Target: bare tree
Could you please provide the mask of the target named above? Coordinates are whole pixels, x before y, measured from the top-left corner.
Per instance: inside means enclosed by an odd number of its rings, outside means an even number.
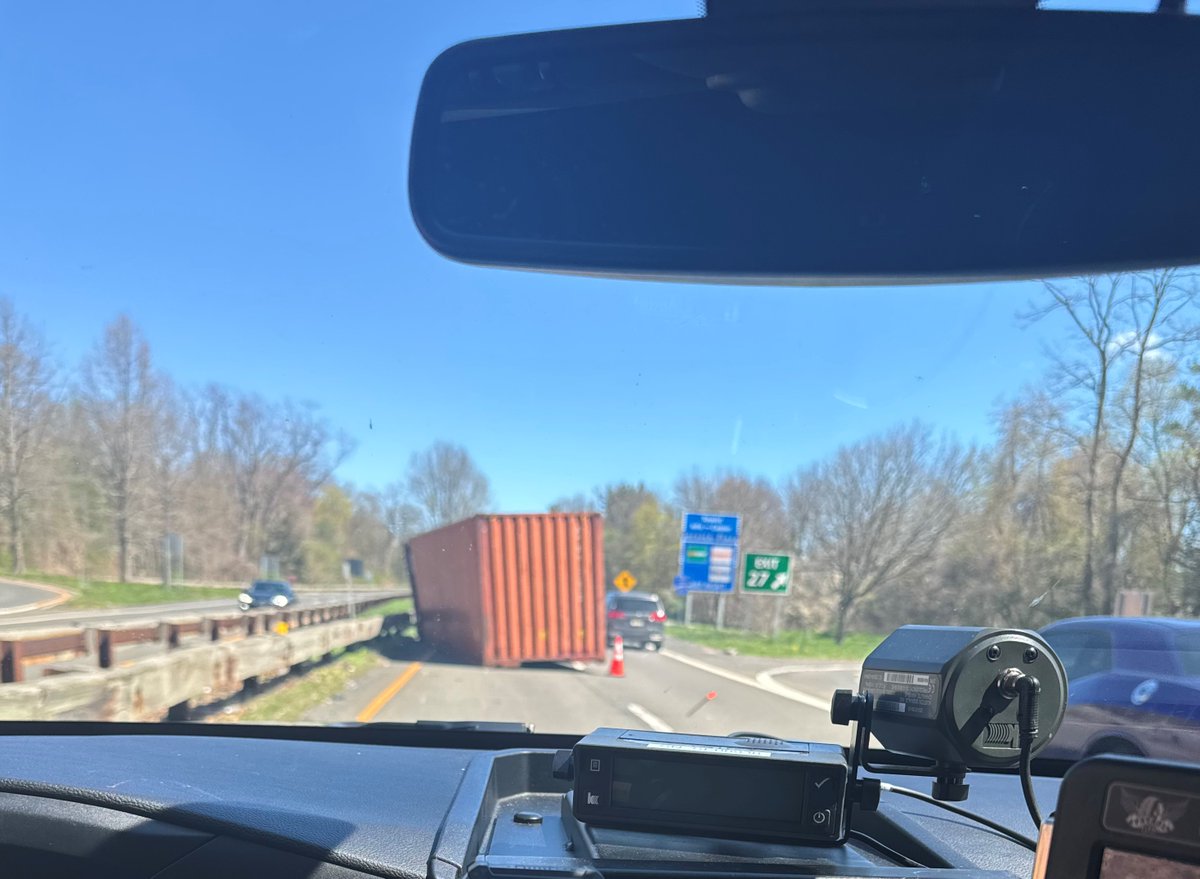
[[[475,464],[465,448],[440,440],[428,448],[411,456],[406,477],[406,487],[409,498],[421,511],[423,528],[430,529],[449,524],[482,512],[490,506],[491,500],[488,480]]]
[[[286,402],[281,405],[272,405],[255,394],[225,398],[226,411],[218,417],[220,449],[232,481],[237,517],[234,554],[238,562],[245,564],[258,552],[279,549],[280,543],[295,543],[296,510],[286,508],[285,500],[311,499],[350,452],[353,443],[343,435],[335,435],[328,423],[311,405]]]
[[[840,449],[833,458],[796,473],[785,486],[791,516],[805,522],[800,544],[803,556],[818,559],[830,570],[836,591],[834,636],[840,642],[844,636],[847,618],[857,602],[885,586],[901,583],[928,567],[953,524],[972,469],[972,453],[947,440],[936,440],[928,427],[915,423]]]
[[[581,492],[557,498],[548,505],[547,511],[552,513],[575,512],[594,512],[598,510],[598,503],[594,496],[590,496]]]
[[[347,546],[350,557],[362,560],[369,576],[378,577],[385,581],[391,577],[389,553],[390,536],[386,528],[381,495],[377,492],[369,490],[360,490],[351,485],[343,485],[344,489],[352,502],[352,512],[347,533]]]
[[[1121,499],[1126,473],[1144,421],[1146,381],[1157,359],[1173,355],[1179,348],[1200,338],[1194,279],[1173,269],[1150,273],[1087,278],[1067,284],[1045,283],[1047,302],[1032,309],[1024,316],[1031,322],[1061,312],[1074,330],[1074,344],[1052,351],[1058,392],[1076,401],[1076,420],[1068,424],[1069,434],[1084,458],[1083,491],[1085,542],[1080,584],[1083,613],[1092,613],[1111,606],[1117,587],[1117,567],[1121,538]]]
[[[117,571],[120,582],[128,582],[132,573],[131,546],[138,519],[144,508],[151,465],[150,447],[157,380],[153,370],[149,346],[140,331],[127,316],[121,315],[104,329],[103,336],[82,364],[79,401],[89,432],[94,452],[93,463],[106,492],[117,550]]]
[[[1169,437],[1164,443],[1166,451],[1171,455],[1170,477],[1166,482],[1174,513],[1172,522],[1178,534],[1174,561],[1181,575],[1180,585],[1171,598],[1171,610],[1193,616],[1200,612],[1200,386],[1185,381],[1178,389],[1180,408],[1177,418],[1167,423]],[[1192,375],[1200,375],[1200,363],[1191,365]]]
[[[772,483],[761,477],[754,477],[742,472],[725,470],[707,474],[695,469],[678,477],[674,484],[674,500],[684,510],[732,514],[741,517],[741,530],[739,543],[743,553],[785,550],[791,545],[787,515],[780,493]],[[750,596],[732,592],[719,595],[714,603],[712,598],[702,599],[702,610],[714,610],[716,624],[721,628],[727,623],[735,627],[777,632],[782,625],[785,599],[774,596]]]
[[[1055,428],[1061,419],[1054,400],[1034,390],[1003,406],[995,415],[996,443],[982,461],[982,484],[963,510],[965,521],[958,531],[959,538],[940,575],[943,582],[952,585],[960,599],[971,604],[969,617],[981,622],[1032,625],[1054,604],[1045,605],[1045,596],[1053,590],[1055,601],[1074,591],[1073,585],[1062,588],[1079,547],[1079,523],[1069,483],[1070,468],[1061,433]],[[965,608],[952,609],[960,620]]]
[[[220,385],[210,384],[197,389],[185,389],[178,394],[177,414],[180,420],[179,437],[184,440],[183,465],[175,492],[178,497],[172,528],[178,531],[187,542],[188,570],[191,576],[210,579],[240,578],[247,573],[246,564],[239,564],[235,554],[238,514],[233,487],[233,475],[223,445],[233,393]]]
[[[167,377],[161,377],[158,383],[149,420],[150,428],[150,481],[149,494],[152,500],[156,531],[161,538],[162,578],[165,585],[172,583],[174,568],[182,560],[172,558],[172,534],[178,526],[179,511],[190,443],[186,432],[189,425],[181,399],[172,382]]]
[[[716,492],[720,477],[710,477],[696,467],[676,478],[673,487],[673,499],[677,506],[684,511],[699,512],[715,512],[717,503]]]
[[[46,450],[47,432],[55,400],[56,372],[42,335],[17,313],[10,299],[0,299],[0,503],[8,529],[10,563],[13,573],[24,573],[26,565],[24,529],[28,513],[27,507],[34,489],[29,474]]]
[[[384,568],[388,575],[398,581],[407,578],[407,573],[398,570],[399,549],[408,538],[419,531],[422,518],[421,510],[408,500],[405,487],[398,481],[385,487],[380,497],[382,519],[388,538],[384,558]]]

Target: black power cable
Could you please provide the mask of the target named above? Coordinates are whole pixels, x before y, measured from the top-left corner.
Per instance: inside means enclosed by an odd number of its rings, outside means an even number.
[[[952,813],[973,821],[994,831],[1001,834],[1032,851],[1036,850],[1037,846],[1034,840],[997,822],[978,814],[912,789],[892,785],[884,782],[881,786],[882,791],[903,795],[936,806]]]
[[[1040,827],[1042,822],[1033,786],[1031,763],[1033,745],[1039,731],[1039,699],[1041,691],[1040,681],[1032,675],[1023,675],[1016,683],[1018,698],[1018,741],[1020,750],[1019,771],[1024,798],[1035,827]]]

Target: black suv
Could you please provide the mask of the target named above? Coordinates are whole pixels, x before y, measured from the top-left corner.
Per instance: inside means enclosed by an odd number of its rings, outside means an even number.
[[[616,636],[621,636],[625,645],[643,648],[650,646],[656,649],[662,646],[664,639],[664,626],[666,614],[661,601],[657,596],[647,593],[630,592],[626,593],[611,593],[606,597],[607,641],[611,646]]]
[[[260,607],[267,607],[286,608],[296,601],[295,593],[287,582],[279,581],[259,580],[253,582],[249,589],[238,596],[238,606],[242,611]]]

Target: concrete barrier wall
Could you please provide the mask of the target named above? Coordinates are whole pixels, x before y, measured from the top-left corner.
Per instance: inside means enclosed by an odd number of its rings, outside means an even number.
[[[296,629],[285,635],[271,633],[239,640],[184,647],[141,660],[128,667],[49,676],[29,683],[11,683],[0,686],[0,720],[77,720],[160,721],[171,707],[194,700],[207,702],[235,694],[249,679],[278,675],[303,662],[319,658],[333,650],[370,640],[381,634],[382,617],[342,620]]]

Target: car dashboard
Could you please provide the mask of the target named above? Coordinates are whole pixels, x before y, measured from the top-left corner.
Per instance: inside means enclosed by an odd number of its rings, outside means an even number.
[[[0,738],[0,859],[9,875],[178,878],[203,876],[344,879],[363,876],[427,879],[541,876],[673,876],[738,875],[905,876],[1030,875],[1034,855],[1003,836],[927,804],[885,794],[879,811],[854,818],[883,849],[853,840],[842,847],[809,847],[587,828],[576,824],[562,805],[567,784],[552,777],[551,762],[562,737],[485,735],[488,747],[468,747],[472,734],[443,735],[448,747],[304,740],[296,727],[285,738],[190,734],[10,734]],[[1016,830],[1032,831],[1015,776],[975,774],[968,806]],[[1057,795],[1058,779],[1038,778],[1038,797],[1051,804]],[[881,852],[889,849],[924,866],[905,866]],[[440,737],[426,732],[419,740],[427,743]]]

